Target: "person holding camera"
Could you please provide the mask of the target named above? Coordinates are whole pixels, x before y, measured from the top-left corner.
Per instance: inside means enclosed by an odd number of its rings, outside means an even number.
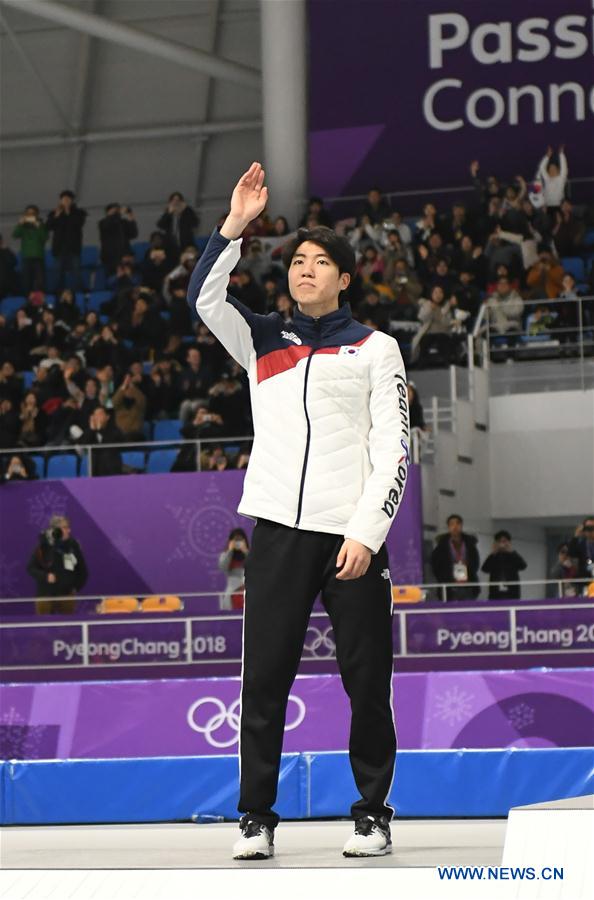
[[[244,530],[239,527],[231,531],[228,538],[227,547],[219,556],[219,569],[227,575],[227,581],[224,593],[220,595],[219,606],[220,610],[243,610],[244,604],[244,597],[245,563],[249,550],[249,544],[247,536]]]
[[[39,208],[33,204],[29,204],[12,232],[12,237],[21,241],[21,277],[23,294],[28,297],[32,291],[45,291],[45,267],[44,262],[45,246],[48,236],[48,230],[41,219]]]
[[[80,265],[80,259],[82,244],[83,227],[88,213],[76,205],[74,192],[65,189],[60,195],[58,205],[49,215],[46,221],[46,228],[53,233],[52,244],[52,252],[58,263],[58,272],[57,293],[61,293],[65,286],[65,279],[67,272],[71,272],[74,280],[74,289],[81,292],[83,288]]]
[[[158,228],[164,233],[167,245],[178,255],[184,247],[195,246],[194,232],[198,225],[198,217],[195,212],[186,202],[182,194],[176,191],[170,195],[167,206],[163,214],[156,223]]]
[[[88,577],[88,570],[82,550],[77,540],[72,537],[70,521],[65,516],[53,515],[50,520],[48,528],[40,534],[38,544],[34,550],[27,567],[27,571],[36,582],[38,597],[49,598],[64,598],[58,599],[36,600],[36,614],[50,614],[67,615],[74,612],[76,601],[70,598],[84,587]]]
[[[129,207],[123,207],[116,203],[110,203],[105,208],[105,216],[98,223],[100,238],[101,250],[100,255],[102,263],[108,276],[113,275],[123,256],[131,253],[130,241],[138,237],[138,229],[133,212]]]

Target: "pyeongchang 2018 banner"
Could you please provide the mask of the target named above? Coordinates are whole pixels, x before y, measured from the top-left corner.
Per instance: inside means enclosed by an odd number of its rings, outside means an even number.
[[[548,145],[565,145],[571,179],[594,176],[594,8],[590,0],[501,0],[496,4],[481,0],[309,0],[309,110],[310,192],[327,197],[365,193],[374,185],[387,192],[463,185],[469,181],[469,162],[478,158],[482,175],[492,172],[506,179],[520,173],[531,179]]]

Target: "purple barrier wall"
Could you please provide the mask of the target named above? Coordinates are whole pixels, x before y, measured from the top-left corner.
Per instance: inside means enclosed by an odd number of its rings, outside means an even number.
[[[376,183],[386,191],[469,184],[468,164],[473,157],[481,161],[481,174],[494,172],[506,178],[521,173],[530,179],[548,144],[566,144],[571,177],[593,176],[592,134],[594,110],[590,93],[593,81],[592,7],[588,0],[540,0],[539,4],[502,0],[495,6],[486,0],[426,0],[417,3],[410,0],[351,0],[347,3],[309,0],[309,119],[310,192],[330,196],[366,193]],[[558,97],[557,85],[573,84]],[[514,91],[527,87],[527,91],[516,101]]]
[[[2,488],[0,526],[0,597],[26,597],[34,595],[35,585],[25,569],[39,532],[47,527],[50,516],[55,513],[68,516],[87,560],[90,575],[84,594],[208,592],[221,590],[226,580],[217,567],[218,554],[224,549],[229,531],[239,525],[251,533],[253,522],[235,512],[241,496],[244,473],[239,470],[219,473],[145,475],[90,478],[7,484]],[[418,466],[411,466],[404,501],[387,540],[394,583],[419,583],[422,579],[422,555],[420,473]]]
[[[239,680],[230,678],[157,681],[14,685],[1,686],[0,754],[3,759],[154,757],[233,753],[237,751],[239,716]],[[394,704],[400,749],[419,749],[590,746],[594,729],[593,670],[525,671],[521,672],[403,674],[394,676]],[[345,750],[348,745],[349,705],[337,675],[301,677],[294,682],[288,707],[284,752]]]
[[[74,679],[180,677],[239,674],[242,644],[242,616],[237,614],[200,617],[185,615],[89,616],[78,623],[47,616],[42,624],[5,621],[0,628],[1,681],[28,681],[67,677]],[[395,670],[523,668],[536,665],[569,666],[590,665],[594,648],[594,608],[587,600],[570,603],[476,604],[421,605],[394,610],[393,622]],[[310,621],[303,650],[301,672],[336,672],[334,635],[327,614],[315,612]]]

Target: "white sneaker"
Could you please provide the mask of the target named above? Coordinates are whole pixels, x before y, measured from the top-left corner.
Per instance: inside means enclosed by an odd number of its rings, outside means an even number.
[[[392,846],[390,826],[387,817],[366,816],[356,820],[354,833],[347,841],[343,849],[343,856],[348,857],[382,856],[392,853]]]
[[[233,847],[233,859],[266,859],[274,856],[274,831],[258,822],[245,817],[240,820],[241,837],[235,843]]]

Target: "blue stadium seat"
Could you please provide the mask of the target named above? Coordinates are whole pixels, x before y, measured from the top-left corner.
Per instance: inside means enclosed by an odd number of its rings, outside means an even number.
[[[170,472],[177,455],[177,450],[153,450],[149,455],[147,468],[146,471],[150,473],[163,473]]]
[[[583,282],[585,279],[585,271],[584,262],[581,257],[565,257],[561,259],[561,264],[565,271],[573,275],[577,282]]]
[[[178,440],[182,437],[180,431],[181,425],[181,421],[177,419],[163,419],[165,420],[160,420],[155,423],[153,441],[161,441]]]
[[[0,312],[8,318],[14,316],[17,310],[23,306],[26,302],[26,298],[23,296],[7,296],[0,301]]]
[[[99,257],[99,248],[95,245],[88,246],[83,246],[81,254],[81,266],[89,268],[95,268],[100,264]]]
[[[102,291],[106,290],[107,286],[107,277],[105,271],[103,267],[98,267],[95,271],[92,277],[92,289],[95,291]]]
[[[33,462],[35,466],[37,477],[41,479],[45,477],[45,460],[43,456],[39,455],[31,455],[30,458]]]
[[[75,295],[75,301],[78,308],[82,315],[84,315],[86,311],[86,299],[84,293],[77,292]]]
[[[88,295],[87,302],[87,311],[93,311],[99,313],[101,304],[110,300],[113,296],[113,292],[106,290],[95,290]]]
[[[23,386],[25,390],[29,390],[31,387],[36,377],[34,371],[26,371],[22,373],[23,377]]]
[[[585,232],[584,239],[584,245],[589,248],[594,246],[594,228],[590,228]]]
[[[122,464],[137,469],[145,470],[145,455],[144,451],[126,451],[121,453]]]
[[[80,459],[79,466],[79,477],[88,477],[88,455],[86,451],[84,454]]]
[[[144,436],[147,441],[151,441],[153,436],[153,424],[151,420],[146,420],[143,424],[143,432]]]
[[[134,254],[136,261],[140,264],[144,259],[144,257],[149,246],[149,242],[137,242],[132,244],[132,250]]]
[[[48,459],[47,466],[47,478],[66,478],[77,477],[78,473],[78,460],[75,454],[66,453],[52,456]]]

